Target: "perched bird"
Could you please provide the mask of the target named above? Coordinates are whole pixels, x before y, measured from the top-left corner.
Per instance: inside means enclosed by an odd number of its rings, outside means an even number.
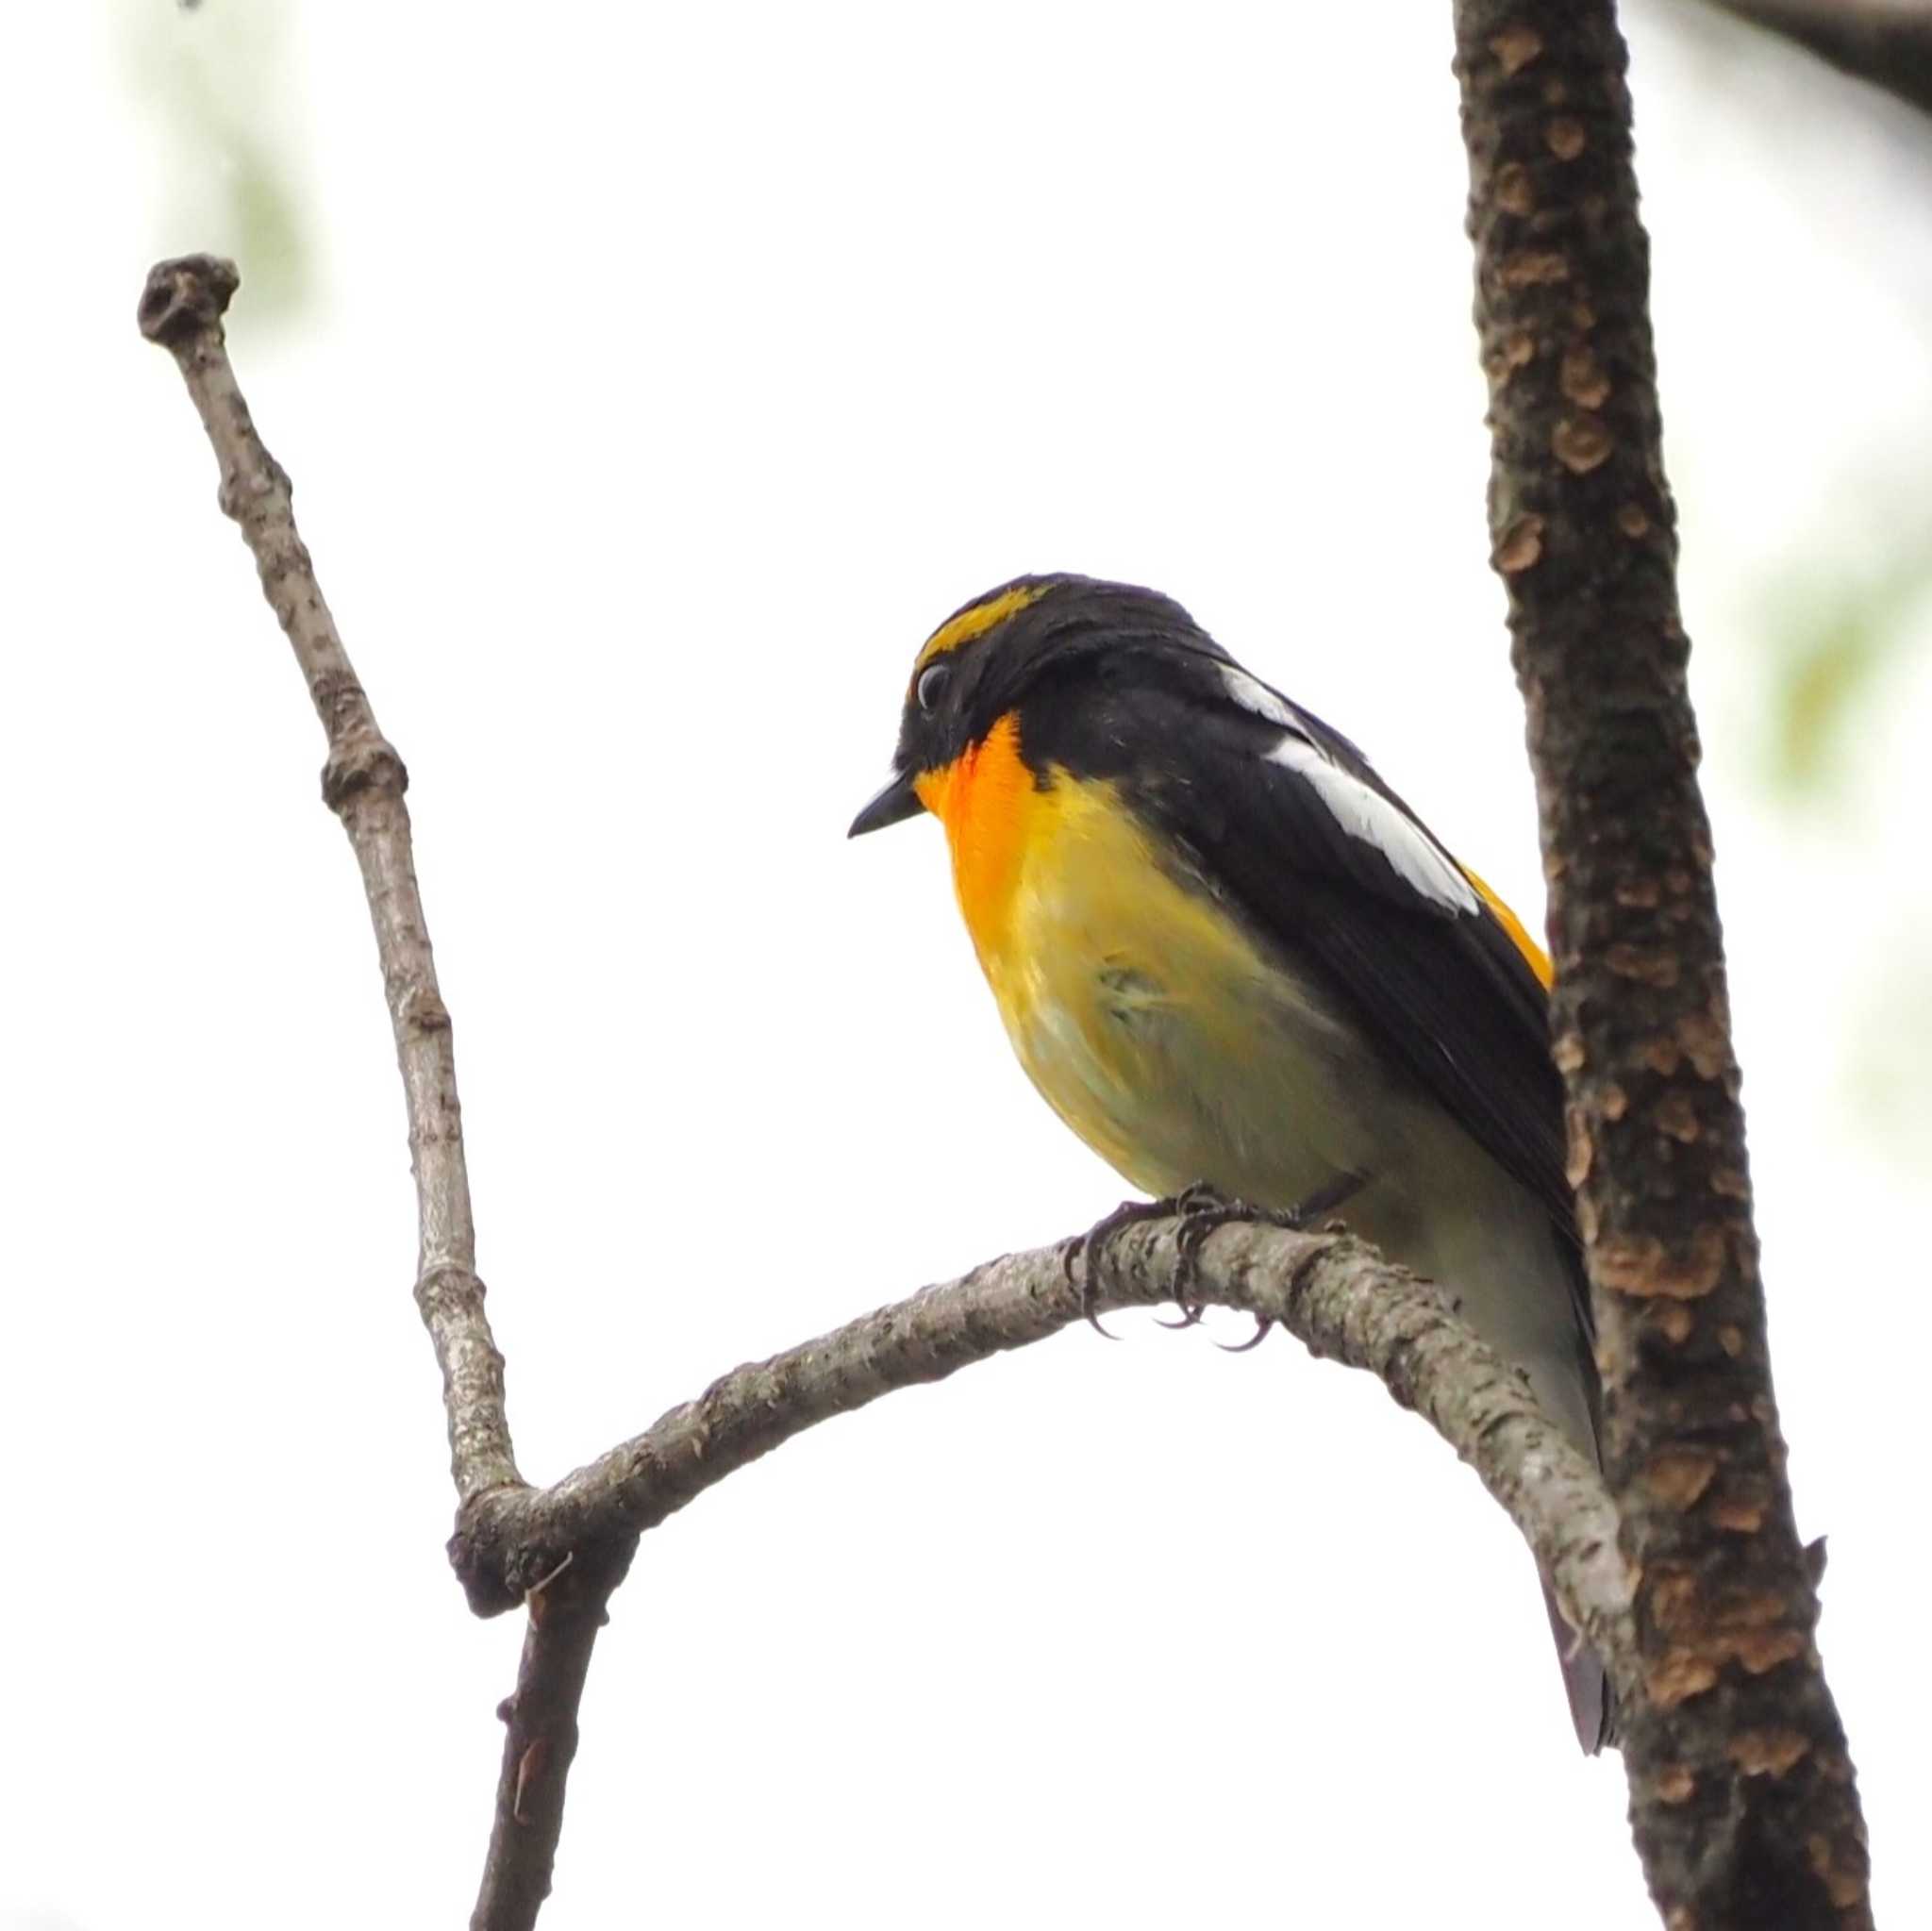
[[[929,637],[915,660],[891,779],[852,824],[855,837],[929,810],[945,826],[959,907],[1014,1049],[1034,1084],[1067,1124],[1139,1190],[1168,1196],[1197,1183],[1268,1209],[1341,1206],[1350,1225],[1391,1257],[1451,1288],[1475,1331],[1524,1370],[1544,1409],[1586,1456],[1596,1458],[1599,1394],[1588,1296],[1565,1171],[1561,1091],[1547,1043],[1548,962],[1506,905],[1438,841],[1348,740],[1241,668],[1175,602],[1150,591],[1068,574],[1019,578],[965,606]],[[1602,1667],[1564,1620],[1544,1585],[1579,1741],[1591,1752],[1608,1740],[1610,1719]]]

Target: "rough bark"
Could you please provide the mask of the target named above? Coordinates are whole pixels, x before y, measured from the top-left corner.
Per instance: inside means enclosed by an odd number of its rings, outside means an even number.
[[[1647,241],[1638,217],[1624,53],[1609,0],[1457,0],[1456,19],[1477,274],[1476,318],[1491,388],[1492,561],[1504,580],[1537,780],[1550,905],[1555,1053],[1567,1081],[1570,1161],[1593,1290],[1606,1394],[1607,1475],[1634,1574],[1641,1683],[1621,1710],[1635,1836],[1655,1897],[1674,1931],[1869,1924],[1867,1856],[1850,1758],[1813,1639],[1819,1606],[1794,1523],[1773,1390],[1721,939],[1674,583],[1675,521],[1662,464],[1648,300]]]

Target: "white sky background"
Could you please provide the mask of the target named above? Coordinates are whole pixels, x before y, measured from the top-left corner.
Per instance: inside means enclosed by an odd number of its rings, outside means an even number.
[[[843,841],[886,764],[911,651],[955,604],[1017,571],[1074,567],[1175,593],[1250,665],[1354,734],[1453,845],[1537,919],[1535,821],[1482,513],[1485,462],[1446,8],[1326,8],[375,7],[258,6],[255,39],[208,71],[226,111],[294,158],[312,230],[314,304],[278,330],[238,299],[233,343],[356,661],[412,773],[419,864],[458,1041],[482,1249],[523,1467],[549,1479],[752,1357],[999,1251],[1082,1227],[1123,1191],[1025,1087],[958,929],[937,827]],[[25,8],[0,84],[9,247],[0,608],[11,681],[0,793],[9,905],[0,1450],[10,1472],[0,1924],[42,1930],[464,1922],[479,1868],[519,1627],[471,1621],[441,1555],[452,1510],[433,1362],[409,1297],[415,1224],[399,1092],[354,864],[316,790],[323,741],[232,527],[177,376],[131,323],[150,258],[234,241],[218,127],[179,143],[142,107],[129,48],[199,60],[243,8]],[[598,1653],[548,1927],[755,1922],[1626,1926],[1647,1923],[1616,1759],[1577,1759],[1527,1557],[1471,1476],[1375,1388],[1276,1340],[1239,1360],[1133,1319],[1112,1347],[1082,1331],[811,1433],[649,1537]],[[1873,100],[1786,62],[1742,85],[1729,37],[1700,50],[1632,22],[1664,386],[1783,1402],[1804,1529],[1832,1537],[1823,1640],[1865,1783],[1883,1921],[1932,1918],[1918,1814],[1927,1706],[1914,1545],[1929,1319],[1917,1219],[1924,1125],[1860,1119],[1855,1056],[1924,1056],[1923,985],[1886,962],[1925,931],[1926,673],[1900,673],[1859,720],[1861,777],[1829,807],[1774,812],[1753,776],[1766,674],[1756,628],[1790,576],[1882,550],[1924,477],[1932,250]],[[1922,1037],[1873,1027],[1889,998]]]

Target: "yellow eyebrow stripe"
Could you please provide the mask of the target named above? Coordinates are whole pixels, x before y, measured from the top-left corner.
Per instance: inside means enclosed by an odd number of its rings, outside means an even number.
[[[1038,599],[1043,592],[1044,585],[1010,587],[958,612],[934,632],[922,648],[914,665],[914,677],[933,659],[981,637]]]
[[[1529,935],[1511,909],[1480,876],[1464,865],[1461,870],[1501,924],[1544,989],[1548,990],[1553,983],[1553,970],[1547,956]]]

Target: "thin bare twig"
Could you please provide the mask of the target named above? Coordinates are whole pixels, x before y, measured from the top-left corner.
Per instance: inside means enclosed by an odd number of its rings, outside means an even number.
[[[1606,1471],[1633,1573],[1642,1680],[1619,1712],[1635,1837],[1653,1894],[1673,1931],[1860,1931],[1871,1923],[1864,1830],[1843,1731],[1814,1644],[1819,1604],[1794,1518],[1773,1387],[1723,948],[1676,591],[1674,511],[1665,477],[1648,304],[1648,244],[1638,212],[1624,54],[1612,0],[1456,0],[1482,358],[1491,379],[1492,561],[1504,580],[1540,803],[1555,976],[1551,1022],[1568,1102],[1569,1165],[1593,1292],[1606,1407]]]
[[[142,335],[173,352],[221,466],[220,508],[238,524],[255,559],[266,596],[290,641],[328,740],[322,795],[344,825],[360,868],[373,922],[405,1092],[419,1210],[418,1302],[441,1370],[454,1476],[460,1499],[519,1480],[505,1411],[503,1367],[484,1310],[457,1090],[451,1020],[441,995],[413,864],[405,766],[380,731],[318,584],[311,558],[295,526],[290,479],[261,441],[227,357],[222,318],[240,282],[233,264],[207,255],[160,262],[150,272],[137,312]]]
[[[563,1819],[568,1773],[578,1744],[578,1717],[593,1647],[606,1620],[608,1599],[627,1570],[635,1538],[607,1544],[597,1558],[566,1557],[527,1597],[528,1612],[515,1692],[499,1706],[506,1737],[484,1868],[471,1931],[530,1931],[551,1889]]]
[[[488,1492],[521,1488],[505,1410],[504,1366],[485,1315],[461,1130],[450,1017],[441,998],[413,864],[405,765],[380,731],[348,658],[293,519],[291,482],[258,437],[226,354],[222,318],[240,282],[232,263],[203,255],[159,263],[150,273],[137,313],[143,335],[173,352],[219,460],[221,508],[239,524],[328,737],[322,796],[342,822],[363,876],[405,1091],[419,1211],[419,1252],[415,1296],[441,1367],[452,1467],[459,1506]],[[624,1566],[608,1558],[582,1569],[533,1605],[516,1694],[503,1706],[510,1731],[476,1923],[479,1931],[524,1931],[548,1890],[584,1676],[608,1597]]]

